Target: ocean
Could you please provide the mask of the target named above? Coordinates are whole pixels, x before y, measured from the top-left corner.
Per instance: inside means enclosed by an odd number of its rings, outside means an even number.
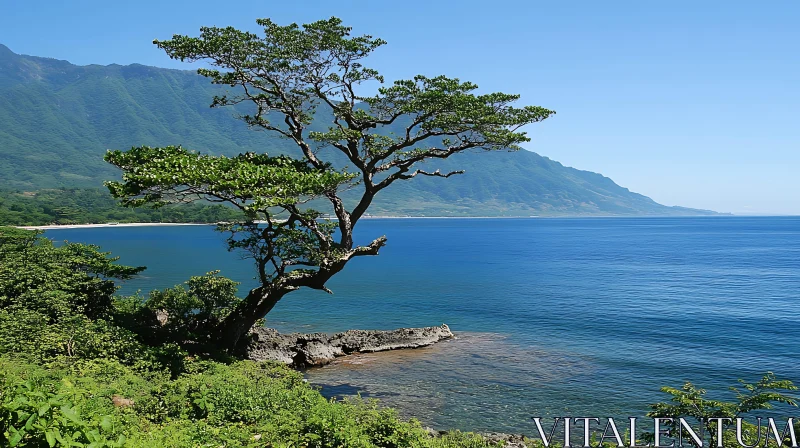
[[[357,258],[327,284],[334,294],[301,290],[285,297],[267,317],[267,324],[283,332],[336,332],[354,328],[377,329],[448,324],[457,338],[427,348],[353,356],[305,374],[327,396],[376,398],[431,427],[536,434],[531,417],[576,416],[644,416],[649,404],[669,399],[659,388],[691,382],[708,390],[710,398],[732,398],[728,388],[740,379],[755,382],[767,371],[800,384],[800,217],[684,217],[676,218],[370,219],[359,222],[356,235],[361,244],[385,234],[389,242],[378,257]],[[225,250],[224,237],[209,226],[48,229],[45,237],[95,244],[121,258],[121,264],[148,266],[140,277],[123,283],[120,294],[169,287],[214,269],[242,283],[241,292],[254,285],[252,261]]]

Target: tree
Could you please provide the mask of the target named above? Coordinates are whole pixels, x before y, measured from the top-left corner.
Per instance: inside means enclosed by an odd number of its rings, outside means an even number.
[[[117,264],[118,259],[94,246],[66,242],[58,246],[41,235],[42,231],[31,231],[0,226],[0,356],[10,354],[27,357],[43,362],[50,362],[64,356],[75,359],[123,354],[133,363],[153,359],[144,355],[144,348],[136,342],[135,335],[112,325],[115,315],[114,294],[118,289],[114,281],[128,279],[141,272],[145,267],[130,267]],[[0,447],[3,439],[0,432]]]
[[[97,246],[74,243],[66,243],[57,247],[52,241],[40,236],[42,232],[5,227],[0,227],[0,310],[11,312],[19,310],[34,311],[43,315],[46,320],[56,322],[66,316],[81,314],[93,319],[109,318],[113,303],[112,297],[118,288],[113,281],[129,279],[143,271],[145,267],[130,267],[117,264],[118,257],[110,257],[108,252],[101,252]]]
[[[680,389],[662,386],[661,391],[672,396],[670,402],[661,402],[650,405],[651,411],[647,413],[647,417],[674,419],[664,425],[669,436],[676,437],[681,430],[677,417],[692,418],[710,438],[709,448],[718,446],[718,433],[723,434],[723,446],[741,446],[740,442],[735,439],[735,435],[728,432],[727,428],[734,424],[737,418],[743,417],[753,411],[773,408],[773,403],[780,403],[797,407],[796,397],[783,392],[795,392],[798,388],[791,381],[777,379],[772,372],[767,372],[758,383],[752,384],[739,380],[740,385],[744,390],[734,387],[729,388],[735,393],[736,400],[732,402],[706,399],[706,390],[697,388],[691,383],[687,383]],[[767,446],[769,427],[764,430],[764,445],[761,444],[762,430],[760,421],[758,427],[742,421],[742,436],[748,439],[747,444],[754,445],[752,440],[755,435],[755,445]],[[650,443],[654,440],[654,433],[646,433],[643,438]]]
[[[363,60],[386,42],[369,35],[353,37],[336,17],[303,25],[280,26],[265,18],[256,21],[264,29],[264,36],[231,28],[203,27],[199,37],[176,35],[170,40],[153,42],[175,60],[205,62],[208,67],[197,71],[215,84],[230,86],[236,90],[213,98],[212,107],[231,106],[249,112],[240,116],[250,127],[277,133],[297,146],[299,157],[248,153],[233,157],[203,155],[180,147],[135,147],[127,151],[108,151],[106,160],[123,170],[123,182],[106,182],[112,194],[126,206],[156,205],[205,199],[229,203],[245,212],[245,221],[222,227],[230,231],[229,248],[246,250],[255,260],[260,282],[219,325],[217,339],[225,347],[234,348],[257,320],[264,317],[285,294],[303,287],[327,291],[326,282],[353,258],[377,254],[386,243],[385,235],[364,246],[354,245],[353,230],[378,193],[398,181],[423,176],[450,177],[463,171],[442,172],[423,169],[420,165],[429,160],[444,159],[471,149],[491,151],[519,149],[519,144],[530,140],[520,128],[545,119],[555,112],[537,106],[512,107],[519,96],[501,93],[476,94],[477,85],[453,78],[417,76],[410,80],[399,80],[386,87],[380,73],[361,64]],[[333,119],[326,131],[309,130],[317,108],[328,108]],[[313,198],[326,202],[336,219],[322,220],[322,213],[307,206]],[[359,187],[360,196],[351,204],[344,203],[341,192]],[[381,85],[373,96],[360,93],[370,83]],[[346,166],[334,166],[333,152],[346,160]],[[400,133],[385,132],[399,126]]]

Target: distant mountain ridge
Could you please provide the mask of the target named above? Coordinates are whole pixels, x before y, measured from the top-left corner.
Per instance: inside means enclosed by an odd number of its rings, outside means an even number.
[[[231,109],[209,109],[211,99],[220,89],[192,71],[159,68],[140,65],[76,66],[66,61],[16,54],[0,43],[0,187],[24,190],[58,187],[83,187],[100,186],[103,180],[117,178],[120,173],[101,159],[107,148],[122,149],[140,145],[180,145],[203,152],[228,155],[248,151],[292,154],[295,150],[291,143],[262,132],[255,132],[233,117]],[[371,212],[376,215],[472,216],[587,215],[688,215],[715,214],[709,211],[664,206],[643,195],[632,192],[600,174],[574,169],[529,151],[460,154],[430,166],[443,169],[465,169],[465,174],[447,179],[425,178],[399,183],[381,194]],[[328,125],[318,123],[312,126],[321,129]]]

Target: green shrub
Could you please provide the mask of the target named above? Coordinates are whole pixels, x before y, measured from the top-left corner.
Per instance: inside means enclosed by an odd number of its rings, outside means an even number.
[[[77,387],[65,378],[58,384],[30,380],[13,383],[3,378],[2,387],[0,391],[0,445],[12,447],[44,446],[97,447],[123,447],[126,439],[124,435],[115,433],[115,419],[113,415],[94,412],[83,412],[77,403],[85,402],[91,391]]]
[[[52,324],[76,315],[83,315],[89,318],[107,318],[112,308],[112,296],[117,289],[113,279],[127,279],[142,271],[144,267],[129,267],[116,264],[117,258],[110,258],[107,253],[100,252],[96,246],[71,243],[56,247],[49,239],[39,237],[41,232],[26,231],[0,227],[0,309],[33,311],[43,314]]]
[[[739,379],[739,387],[729,388],[736,394],[735,401],[714,400],[706,397],[707,391],[687,382],[682,388],[664,387],[660,390],[671,397],[670,401],[651,404],[647,416],[653,418],[668,418],[683,417],[703,426],[703,428],[710,438],[709,446],[715,446],[736,447],[740,446],[733,431],[728,430],[739,417],[744,417],[754,411],[772,409],[775,404],[782,404],[796,407],[798,399],[791,394],[799,389],[792,381],[779,379],[771,372],[767,372],[758,382],[751,384]],[[742,431],[746,443],[751,445],[761,441],[748,439],[760,438],[760,429],[748,422],[742,422]],[[665,425],[667,434],[674,436],[680,429],[677,421],[674,420]],[[716,440],[718,423],[714,418],[726,418],[728,421],[721,421],[723,438],[721,441]],[[654,433],[644,433],[644,440],[651,443],[654,439]]]
[[[126,279],[144,270],[116,264],[117,258],[110,257],[94,246],[69,243],[59,246],[40,236],[40,232],[0,227],[0,354],[13,354],[39,364],[101,358],[115,359],[143,371],[167,369],[177,374],[182,368],[183,353],[177,345],[157,342],[152,345],[143,344],[138,334],[115,323],[118,319],[115,314],[118,302],[112,297],[117,288],[113,279]]]
[[[379,408],[374,401],[350,400],[343,402],[328,401],[303,380],[303,375],[282,365],[231,360],[215,361],[202,351],[190,358],[179,344],[202,343],[211,329],[237,305],[236,283],[213,272],[194,278],[179,286],[142,297],[114,297],[114,278],[127,278],[143,269],[118,266],[115,259],[93,246],[70,244],[56,246],[35,232],[0,228],[0,447],[116,447],[295,447],[406,448],[487,447],[479,436],[456,433],[432,440],[417,421],[401,421],[393,410]]]
[[[55,324],[47,325],[48,319],[43,314],[27,310],[0,310],[0,354],[13,354],[39,364],[46,365],[62,362],[72,362],[82,359],[114,359],[142,371],[166,370],[176,374],[182,371],[185,353],[176,344],[164,344],[156,346],[148,346],[139,341],[137,335],[130,331],[103,320],[91,320],[83,316],[74,316],[66,318]]]
[[[174,379],[163,373],[145,374],[114,360],[83,360],[47,369],[9,358],[0,358],[0,426],[7,441],[16,436],[34,408],[52,402],[40,427],[26,430],[20,446],[38,446],[46,441],[48,428],[58,428],[62,436],[66,433],[81,444],[96,441],[110,446],[124,440],[124,446],[137,447],[251,446],[296,447],[410,448],[483,447],[490,446],[477,435],[454,433],[439,439],[431,439],[417,421],[406,422],[398,418],[393,410],[379,409],[375,403],[356,400],[341,402],[327,400],[304,381],[301,374],[282,365],[241,361],[229,365],[216,362],[192,360],[187,362],[186,372]],[[123,398],[127,405],[114,406],[113,397]],[[13,413],[22,408],[22,415]]]
[[[140,310],[139,322],[149,322],[153,326],[153,319],[159,317],[163,319],[157,326],[159,340],[168,340],[181,343],[185,341],[205,341],[219,322],[226,317],[241,300],[236,295],[238,283],[218,275],[220,271],[212,271],[203,276],[193,276],[184,284],[160,291],[152,291]]]

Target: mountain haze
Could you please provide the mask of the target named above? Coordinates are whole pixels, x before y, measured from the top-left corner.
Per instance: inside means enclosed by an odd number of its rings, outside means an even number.
[[[103,180],[118,178],[119,172],[101,159],[107,148],[120,149],[143,145],[158,146],[177,145],[207,153],[232,155],[242,152],[293,153],[292,143],[264,132],[250,130],[227,108],[209,109],[212,96],[221,90],[194,72],[150,67],[141,65],[77,66],[65,61],[16,54],[0,43],[0,188],[27,190],[58,187],[99,187]],[[465,174],[447,179],[423,178],[395,184],[380,195],[371,210],[373,214],[526,216],[531,215],[667,215],[708,214],[713,212],[661,205],[645,196],[632,192],[600,174],[574,169],[529,151],[462,154],[427,166],[433,168],[466,170]],[[327,126],[322,116],[311,128]]]

